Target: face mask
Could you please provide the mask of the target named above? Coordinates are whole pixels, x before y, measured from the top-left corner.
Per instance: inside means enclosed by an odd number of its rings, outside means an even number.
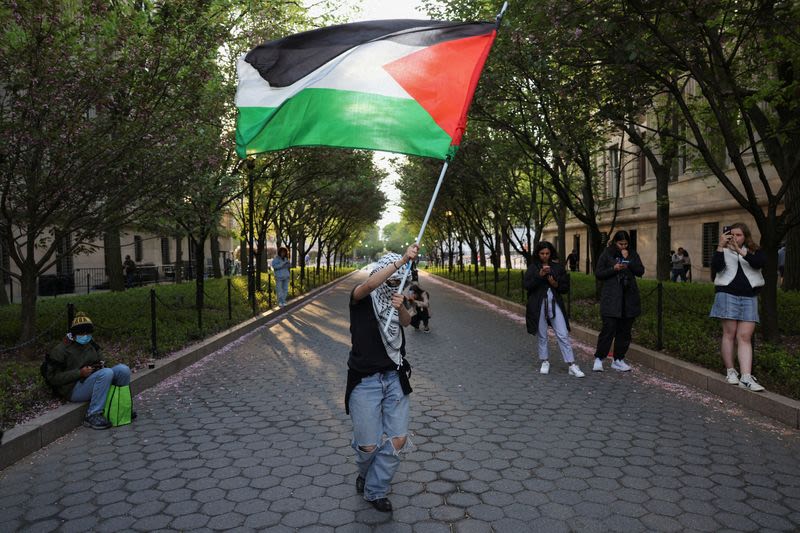
[[[84,345],[90,342],[92,338],[92,334],[88,334],[86,335],[78,335],[75,337],[75,341],[79,344]]]

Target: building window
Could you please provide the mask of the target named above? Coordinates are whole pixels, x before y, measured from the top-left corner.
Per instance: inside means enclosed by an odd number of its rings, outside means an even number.
[[[711,223],[704,223],[702,229],[702,266],[707,268],[711,266],[711,259],[718,243],[719,239],[719,222],[715,222]]]
[[[135,257],[134,260],[138,263],[142,262],[143,258],[143,242],[141,236],[135,235],[134,238],[134,253]]]
[[[608,195],[609,197],[614,198],[621,196],[620,169],[619,150],[617,146],[612,146],[608,148],[608,166],[607,170],[609,174],[608,179],[609,188]]]
[[[57,231],[56,236],[57,241],[56,254],[56,270],[58,275],[72,276],[73,272],[73,262],[71,240],[71,235],[68,233],[64,234]]]
[[[162,264],[166,265],[171,263],[170,254],[170,242],[169,238],[163,237],[161,239],[161,248]]]
[[[647,180],[648,175],[647,168],[648,162],[644,150],[640,150],[638,154],[638,182],[640,186],[644,186]]]
[[[636,229],[633,229],[628,231],[630,240],[629,241],[628,246],[630,250],[636,251],[637,249],[637,236],[638,234]]]

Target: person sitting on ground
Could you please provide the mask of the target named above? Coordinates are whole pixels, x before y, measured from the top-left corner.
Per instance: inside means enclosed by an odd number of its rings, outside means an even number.
[[[430,332],[429,324],[430,314],[430,296],[428,292],[420,288],[419,284],[412,284],[409,289],[410,291],[410,299],[415,307],[416,311],[411,320],[411,325],[418,331],[422,323],[424,333]]]
[[[85,313],[78,312],[72,322],[69,332],[62,341],[49,352],[46,380],[64,399],[73,402],[90,402],[84,422],[85,427],[101,430],[111,428],[111,423],[102,415],[110,385],[125,386],[129,385],[131,375],[129,367],[121,363],[111,368],[104,368],[104,363],[100,357],[100,348],[93,340],[93,323]]]
[[[532,258],[524,277],[524,286],[528,294],[526,310],[526,324],[528,333],[538,336],[538,353],[541,363],[540,374],[549,374],[548,326],[554,330],[564,362],[569,365],[568,372],[570,376],[581,378],[585,375],[576,363],[569,335],[569,325],[564,308],[563,300],[561,295],[569,292],[570,282],[569,277],[563,265],[557,262],[557,253],[553,245],[546,241],[541,241],[535,246]]]

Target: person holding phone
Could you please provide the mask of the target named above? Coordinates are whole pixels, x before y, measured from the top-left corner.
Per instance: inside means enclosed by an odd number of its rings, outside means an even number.
[[[759,320],[757,296],[765,282],[761,271],[766,262],[766,257],[760,248],[753,240],[749,229],[744,223],[738,223],[724,227],[711,261],[712,271],[716,273],[714,278],[715,298],[709,316],[720,319],[722,327],[721,354],[726,370],[726,380],[728,384],[736,385],[754,392],[759,392],[764,390],[752,374],[753,351],[752,346],[752,335]],[[741,376],[735,371],[733,358],[735,344]]]
[[[581,379],[585,375],[576,363],[569,335],[569,325],[561,295],[569,292],[569,277],[563,265],[554,261],[558,257],[554,246],[546,241],[541,241],[534,248],[532,259],[524,277],[524,286],[528,293],[526,312],[526,325],[528,333],[538,336],[538,353],[541,363],[540,374],[548,374],[550,369],[548,339],[548,325],[555,333],[564,362],[568,364],[568,374]]]
[[[624,360],[631,341],[632,323],[641,313],[641,303],[636,277],[642,277],[645,269],[637,252],[629,248],[630,237],[626,231],[618,231],[600,257],[594,274],[602,284],[600,302],[600,311],[602,319],[602,327],[598,337],[593,372],[603,372],[603,363],[613,343],[614,347],[614,360],[610,368],[623,372],[630,371],[631,367]]]

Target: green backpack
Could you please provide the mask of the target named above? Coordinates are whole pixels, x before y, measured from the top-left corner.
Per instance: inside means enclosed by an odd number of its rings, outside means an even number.
[[[132,422],[133,404],[130,390],[130,386],[121,386],[111,385],[108,392],[103,413],[104,417],[115,427],[129,424]]]

